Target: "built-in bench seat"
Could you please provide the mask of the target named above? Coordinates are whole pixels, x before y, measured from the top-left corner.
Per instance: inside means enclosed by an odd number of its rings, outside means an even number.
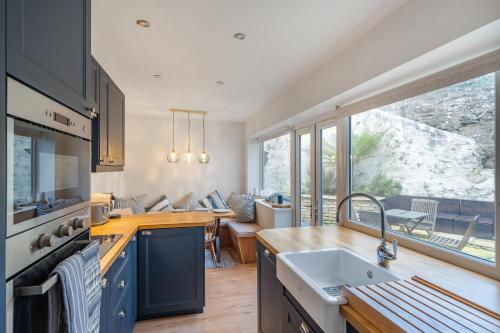
[[[229,229],[232,241],[234,248],[238,254],[243,264],[252,263],[256,263],[256,234],[261,228],[258,224],[254,223],[240,223],[233,221],[227,221],[227,226]]]

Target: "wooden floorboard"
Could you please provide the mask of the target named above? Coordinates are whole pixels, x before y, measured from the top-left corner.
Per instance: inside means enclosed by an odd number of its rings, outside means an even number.
[[[188,315],[142,321],[135,323],[134,333],[174,332],[179,333],[253,333],[257,333],[257,297],[256,264],[238,264],[231,268],[206,270],[206,305],[203,314]]]

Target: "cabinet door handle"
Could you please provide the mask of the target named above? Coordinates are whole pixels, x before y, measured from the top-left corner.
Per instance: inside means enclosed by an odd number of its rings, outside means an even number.
[[[269,253],[271,252],[267,249],[264,250],[264,255],[269,258],[271,253]]]
[[[119,282],[119,287],[120,289],[124,289],[125,287],[125,281],[123,280],[121,280],[120,284]]]
[[[125,316],[125,312],[126,311],[122,310],[118,313],[118,315],[120,318],[124,318]]]
[[[136,240],[136,236],[133,236],[131,240],[131,241],[135,242]]]
[[[151,231],[142,231],[142,235],[145,236],[150,236],[151,235]]]
[[[304,322],[303,321],[300,325],[300,332],[303,333],[312,333],[312,332],[308,325]]]
[[[107,284],[107,279],[105,278],[104,277],[101,281],[101,287],[102,289],[106,288]]]
[[[109,160],[109,163],[114,163],[114,161],[113,160]]]
[[[120,259],[121,257],[122,259],[126,257],[126,252],[124,251],[122,251],[120,255]]]

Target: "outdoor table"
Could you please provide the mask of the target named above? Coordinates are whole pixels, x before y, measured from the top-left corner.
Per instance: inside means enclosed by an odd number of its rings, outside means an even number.
[[[386,211],[386,217],[392,217],[397,219],[402,224],[394,223],[391,224],[401,225],[407,234],[411,234],[415,228],[419,227],[418,226],[429,214],[425,213],[400,209],[392,209]]]

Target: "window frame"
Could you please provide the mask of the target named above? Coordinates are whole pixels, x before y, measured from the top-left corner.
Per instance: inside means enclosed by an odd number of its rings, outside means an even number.
[[[497,233],[495,238],[495,262],[493,262],[466,254],[421,240],[405,236],[405,235],[388,230],[386,231],[388,241],[396,239],[401,245],[416,251],[433,257],[479,273],[496,279],[500,279],[500,243]],[[497,114],[500,110],[500,66],[495,70],[485,73],[482,72],[472,77],[465,76],[460,80],[450,80],[449,84],[437,88],[433,88],[423,93],[429,92],[491,73],[495,73],[495,91],[496,101],[495,124],[495,152],[496,156],[495,161],[495,224],[494,228],[496,233],[498,232],[500,225],[500,200],[500,177],[498,173],[500,166],[500,162],[498,157],[500,152],[500,146],[498,143],[500,136],[497,129],[498,123],[498,116]],[[352,220],[351,211],[351,201],[345,211],[349,214],[349,218],[342,220],[341,224],[349,228],[377,237],[381,236],[378,228],[372,227]],[[347,144],[349,148],[347,156],[343,157],[349,161],[348,174],[344,178],[348,186],[349,193],[352,193],[352,177],[351,138],[352,124],[351,117],[356,114],[367,112],[378,107],[388,105],[384,104],[359,112],[353,112],[348,118],[349,120]],[[397,102],[406,98],[393,101],[391,103]],[[407,98],[415,97],[421,94],[418,94]],[[386,94],[394,93],[390,91]]]
[[[298,183],[296,166],[297,150],[295,131],[310,126],[315,127],[327,122],[335,123],[337,127],[337,198],[343,198],[351,193],[351,144],[350,140],[351,122],[351,116],[357,114],[458,83],[494,72],[496,73],[496,103],[497,111],[495,115],[495,150],[496,154],[495,179],[495,228],[496,232],[500,231],[500,175],[498,171],[500,167],[500,135],[497,130],[498,116],[500,109],[500,49],[498,49],[478,57],[412,81],[366,97],[347,104],[338,106],[327,115],[311,119],[296,126],[279,131],[260,139],[261,154],[260,169],[260,188],[263,189],[263,142],[289,132],[290,136],[291,147],[290,156],[291,178],[290,182],[291,186],[292,224],[295,225],[297,218],[296,196]],[[387,235],[387,240],[397,239],[401,245],[420,253],[436,258],[495,279],[500,280],[500,240],[497,233],[495,246],[495,259],[494,263],[430,244],[389,231]],[[381,233],[378,229],[352,221],[350,215],[350,204],[342,206],[340,225],[379,238]]]
[[[262,137],[258,139],[260,152],[260,159],[259,164],[260,162],[259,170],[260,168],[259,186],[260,190],[264,193],[264,145],[266,141],[269,141],[285,135],[289,135],[290,141],[290,186],[291,202],[293,202],[293,190],[294,186],[293,177],[293,169],[292,165],[293,157],[293,140],[291,128],[286,127],[286,128],[273,132],[270,134]]]

